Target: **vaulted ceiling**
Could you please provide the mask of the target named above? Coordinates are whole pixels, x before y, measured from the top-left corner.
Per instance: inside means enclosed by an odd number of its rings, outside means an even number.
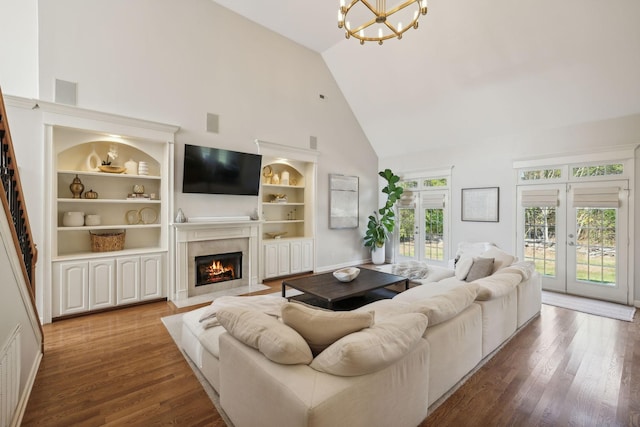
[[[640,113],[640,26],[637,22],[640,11],[640,0],[615,0],[608,2],[589,0],[499,0],[491,2],[464,0],[429,0],[429,13],[421,18],[419,30],[409,30],[401,40],[390,39],[381,46],[376,43],[361,45],[354,39],[345,39],[343,30],[337,29],[338,0],[212,0],[217,3],[322,55],[373,147],[380,157],[417,152],[440,146],[457,147],[512,135],[516,138],[521,134]],[[388,0],[389,7],[396,1]]]

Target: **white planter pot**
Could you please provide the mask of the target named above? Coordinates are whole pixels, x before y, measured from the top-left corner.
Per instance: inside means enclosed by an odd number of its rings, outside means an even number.
[[[385,247],[384,244],[381,248],[377,248],[371,252],[372,263],[377,265],[384,264],[385,260]]]

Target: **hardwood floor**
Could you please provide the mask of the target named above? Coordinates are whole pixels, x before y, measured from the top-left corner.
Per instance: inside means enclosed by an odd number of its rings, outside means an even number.
[[[532,322],[423,422],[420,426],[640,426],[640,319],[637,313],[633,323],[613,320],[543,305],[542,315]],[[171,303],[161,302],[61,321],[45,326],[45,353],[23,420],[23,426],[37,425],[52,426],[144,425],[225,426],[223,422],[161,322],[159,318],[194,308],[177,309]],[[279,282],[273,282],[274,289],[263,293],[279,290]]]

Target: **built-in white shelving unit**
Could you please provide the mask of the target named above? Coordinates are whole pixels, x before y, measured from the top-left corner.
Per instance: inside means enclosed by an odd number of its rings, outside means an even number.
[[[44,118],[49,182],[47,209],[48,219],[49,250],[47,254],[51,287],[51,317],[56,318],[166,297],[169,272],[169,226],[173,192],[173,139],[178,127],[69,107],[50,105]],[[116,233],[125,232],[124,248],[106,252],[93,251],[90,234]],[[108,151],[117,152],[117,157],[111,160],[111,166],[124,167],[126,161],[145,162],[148,167],[147,173],[137,175],[137,169],[126,173],[95,170],[107,156]],[[84,215],[98,215],[101,223],[92,225],[76,224],[69,226],[63,219],[68,212],[80,212]],[[84,187],[80,198],[75,198],[70,186],[76,175]],[[149,197],[130,200],[129,195],[135,193],[134,187]],[[97,192],[97,198],[85,198],[88,191]]]

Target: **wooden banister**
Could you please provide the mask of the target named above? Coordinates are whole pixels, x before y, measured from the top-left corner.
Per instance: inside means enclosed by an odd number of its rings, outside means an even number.
[[[0,191],[0,198],[5,214],[13,226],[10,231],[17,251],[21,256],[21,265],[25,281],[27,283],[33,309],[37,316],[37,310],[35,302],[35,271],[37,259],[37,249],[34,243],[27,212],[17,164],[13,148],[13,144],[7,120],[5,104],[0,88],[0,179],[2,183],[3,191]]]

